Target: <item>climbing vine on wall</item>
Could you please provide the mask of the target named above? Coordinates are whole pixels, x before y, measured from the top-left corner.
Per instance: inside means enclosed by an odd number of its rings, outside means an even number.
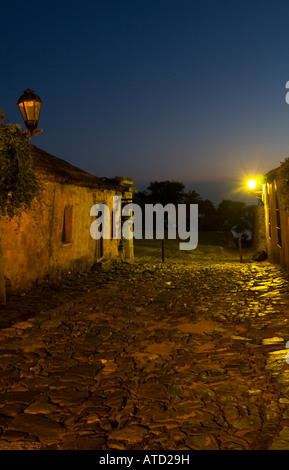
[[[277,176],[278,188],[278,195],[282,197],[281,198],[286,207],[289,207],[289,158],[286,158],[280,165]]]
[[[32,166],[33,161],[30,150],[30,144],[28,136],[24,133],[20,125],[13,125],[8,122],[4,113],[0,109],[0,215],[9,217],[20,216],[22,212],[31,208],[33,201],[40,191],[41,185],[33,171]]]

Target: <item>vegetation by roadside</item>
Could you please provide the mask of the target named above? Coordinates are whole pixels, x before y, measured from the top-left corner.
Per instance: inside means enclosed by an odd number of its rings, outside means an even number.
[[[179,245],[180,239],[172,240],[165,239],[164,244],[164,262],[172,261],[185,264],[197,261],[210,261],[213,263],[228,261],[240,261],[239,251],[233,240],[229,245],[228,233],[219,231],[198,232],[198,247],[194,250],[180,250]],[[162,262],[162,240],[155,239],[150,240],[144,239],[134,240],[134,245],[135,259],[142,262],[146,261],[155,263]],[[254,250],[250,247],[242,249],[243,259],[247,260],[251,259]]]

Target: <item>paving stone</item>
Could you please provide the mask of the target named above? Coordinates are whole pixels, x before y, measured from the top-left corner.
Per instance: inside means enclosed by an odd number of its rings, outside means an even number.
[[[142,441],[147,434],[148,436],[148,430],[145,428],[140,426],[130,425],[132,426],[127,426],[121,429],[114,430],[108,435],[109,440],[126,441],[129,443],[138,443]]]
[[[80,392],[76,390],[64,389],[60,389],[62,390],[51,391],[48,396],[52,403],[62,406],[69,406],[78,405],[84,403],[87,398],[88,398],[89,394],[88,392]]]
[[[289,450],[289,442],[281,439],[276,439],[269,448],[269,450]]]
[[[219,450],[219,445],[217,440],[214,436],[208,435],[200,435],[198,436],[191,436],[185,439],[186,445],[190,448],[194,450]]]
[[[234,428],[241,431],[245,430],[260,429],[262,425],[262,421],[260,417],[258,416],[253,416],[249,415],[251,416],[243,416],[239,418],[234,419],[230,421],[230,425]]]
[[[89,451],[96,450],[101,450],[106,449],[106,440],[102,437],[95,437],[91,436],[91,437],[82,438],[78,438],[74,440],[68,441],[67,441],[58,448],[61,450],[78,450],[82,451],[85,450]]]
[[[237,406],[229,405],[225,405],[223,409],[224,417],[228,422],[239,418],[240,414]]]
[[[52,413],[58,412],[60,411],[59,407],[48,402],[37,402],[37,401],[29,405],[26,409],[25,407],[24,413],[38,415],[36,414],[48,415]]]
[[[12,392],[8,392],[4,394],[0,394],[0,403],[4,403],[2,404],[8,403],[12,404],[19,403],[29,403],[37,397],[40,393],[39,391],[31,390],[32,391],[26,390],[25,391],[21,391],[17,392],[18,391]]]
[[[4,416],[8,416],[11,417],[15,416],[22,411],[25,405],[24,405],[20,403],[11,403],[13,404],[8,404],[1,406],[0,410],[0,414]]]
[[[1,440],[1,435],[0,438],[0,450],[11,450],[9,451],[27,450],[31,451],[32,450],[40,450],[42,449],[42,445],[41,443],[36,441],[32,441],[26,438],[26,436],[23,436],[23,441],[22,439],[18,439],[14,441],[12,435],[10,434],[6,434],[6,441],[5,439]]]
[[[61,424],[40,416],[27,414],[19,414],[9,423],[8,430],[12,431],[23,432],[36,437],[42,442],[46,444],[46,445],[54,442],[63,437],[66,432],[66,428]]]
[[[26,321],[24,322],[20,322],[13,324],[13,328],[17,328],[23,330],[28,329],[26,328],[31,328],[33,327],[33,323],[29,322],[30,321]]]
[[[25,341],[23,340],[21,344],[19,346],[23,351],[24,353],[28,353],[41,350],[45,350],[46,346],[45,342],[43,340],[33,336],[32,334],[30,337],[26,337],[25,335]]]
[[[0,319],[0,398],[1,449],[68,449],[83,450],[118,449],[198,449],[202,450],[287,448],[289,367],[286,361],[288,335],[288,281],[279,268],[268,263],[236,262],[234,254],[221,251],[213,260],[212,255],[198,258],[195,253],[186,253],[185,261],[173,258],[165,263],[136,262],[112,267],[110,272],[98,271],[72,279],[65,279],[57,292],[48,289],[25,296],[12,308],[5,307]]]
[[[169,401],[171,397],[168,392],[165,386],[160,384],[148,383],[147,384],[141,385],[137,391],[138,396],[142,398],[145,398],[153,400],[164,401]]]

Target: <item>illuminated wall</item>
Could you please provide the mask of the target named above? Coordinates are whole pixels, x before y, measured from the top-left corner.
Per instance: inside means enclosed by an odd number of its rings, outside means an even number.
[[[106,183],[89,174],[83,172],[63,161],[47,154],[38,152],[42,167],[36,170],[43,187],[42,197],[37,201],[34,209],[22,215],[20,222],[15,218],[10,221],[5,218],[4,231],[4,250],[5,274],[7,287],[12,289],[25,288],[47,277],[59,277],[62,272],[79,270],[89,268],[101,259],[114,259],[120,256],[118,239],[112,239],[112,229],[110,239],[96,240],[90,236],[90,227],[95,218],[90,216],[91,207],[97,203],[106,204],[111,215],[113,208],[113,196],[121,196],[130,189],[126,186],[122,188],[122,179],[126,182],[131,180],[124,178],[117,178]],[[131,259],[133,252],[126,249],[124,256]],[[47,158],[47,168],[44,166]],[[106,223],[111,224],[111,219]]]
[[[278,183],[277,174],[278,170],[274,170],[267,175],[267,181],[264,185],[264,192],[263,196],[265,211],[266,242],[268,258],[270,262],[281,265],[289,272],[289,214],[282,198],[278,193]]]

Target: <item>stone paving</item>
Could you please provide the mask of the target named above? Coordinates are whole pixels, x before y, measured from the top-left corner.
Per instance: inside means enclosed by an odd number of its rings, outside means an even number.
[[[81,275],[57,287],[40,287],[36,293],[10,297],[7,306],[1,306],[0,341],[0,450],[7,450],[199,450],[250,450],[289,449],[289,365],[286,361],[286,344],[289,339],[289,287],[287,277],[281,269],[268,263],[239,262],[231,259],[218,262],[207,260],[179,264],[170,259],[166,263],[138,262],[113,266],[109,272],[93,272]]]

